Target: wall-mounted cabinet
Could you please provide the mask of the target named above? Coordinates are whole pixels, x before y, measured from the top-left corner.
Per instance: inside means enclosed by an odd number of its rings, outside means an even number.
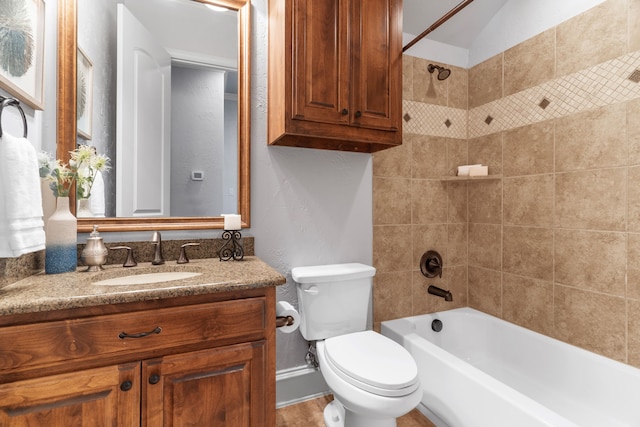
[[[269,21],[268,132],[269,144],[361,152],[371,152],[400,145],[402,138],[402,0],[269,0]]]

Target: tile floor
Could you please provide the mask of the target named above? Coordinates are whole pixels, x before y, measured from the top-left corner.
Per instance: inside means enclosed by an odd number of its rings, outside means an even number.
[[[281,408],[276,411],[276,427],[325,427],[323,419],[323,412],[324,408],[333,398],[329,395]],[[435,427],[429,420],[416,410],[415,410],[397,420],[397,427]]]

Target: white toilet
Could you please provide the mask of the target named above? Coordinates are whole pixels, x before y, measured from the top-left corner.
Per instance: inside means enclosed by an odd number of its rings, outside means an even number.
[[[417,406],[422,397],[416,363],[406,349],[392,340],[366,328],[371,299],[372,282],[376,268],[361,264],[353,263],[292,268],[292,277],[297,284],[297,292],[301,318],[300,331],[307,341],[316,341],[317,356],[321,373],[334,395],[334,399],[324,410],[325,424],[329,427],[396,427],[396,418],[407,413]]]

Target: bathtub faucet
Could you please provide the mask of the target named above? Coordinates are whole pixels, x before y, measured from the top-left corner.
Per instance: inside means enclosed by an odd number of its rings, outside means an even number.
[[[428,293],[434,295],[444,298],[445,301],[453,301],[453,298],[451,292],[447,290],[444,290],[435,286],[431,285],[428,288]]]

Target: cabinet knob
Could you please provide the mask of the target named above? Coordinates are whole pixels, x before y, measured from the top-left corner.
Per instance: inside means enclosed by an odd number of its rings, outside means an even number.
[[[355,118],[358,118],[362,116],[362,112],[360,111],[356,111],[355,116]]]
[[[125,382],[121,383],[120,388],[121,390],[126,392],[127,391],[131,390],[133,386],[132,381],[123,381]]]
[[[148,383],[153,385],[156,384],[160,381],[160,376],[156,374],[154,374],[150,376],[148,381],[150,382]]]
[[[346,116],[346,115],[350,114],[349,113],[348,109],[343,109],[341,112],[341,114]]]

